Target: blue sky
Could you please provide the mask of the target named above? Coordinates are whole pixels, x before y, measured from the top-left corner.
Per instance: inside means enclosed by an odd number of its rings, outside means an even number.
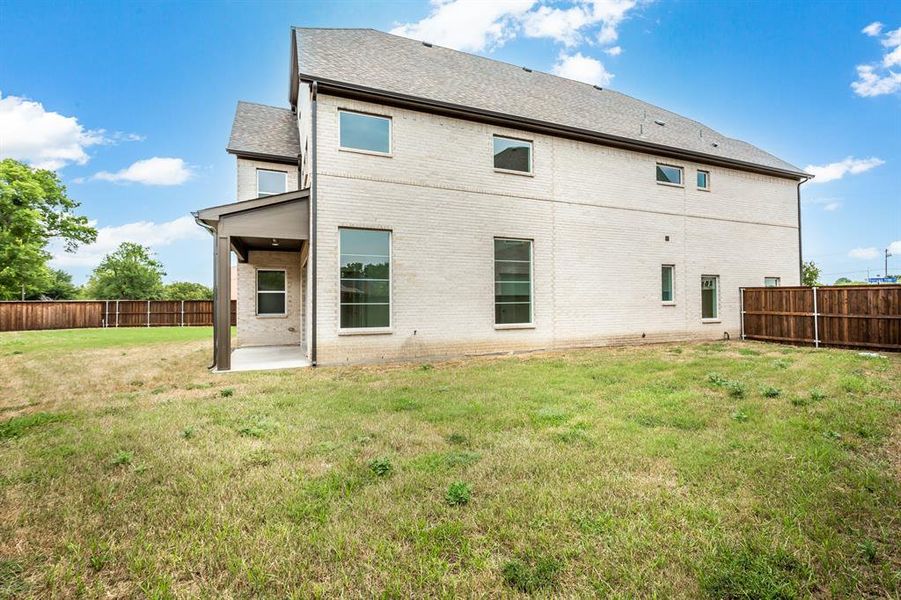
[[[469,0],[405,2],[116,3],[0,2],[0,154],[55,168],[102,234],[97,245],[56,261],[83,282],[99,258],[121,241],[132,240],[152,245],[167,269],[167,280],[211,281],[211,241],[187,216],[191,210],[235,199],[235,159],[224,151],[236,102],[246,100],[287,107],[289,26],[369,27],[390,30],[529,67],[596,82],[698,120],[730,136],[747,140],[797,165],[818,167],[819,181],[802,186],[804,255],[822,265],[824,281],[882,273],[882,250],[894,242],[897,251],[888,270],[901,273],[901,3],[720,2],[605,0],[578,2],[543,2],[528,0],[474,4]]]

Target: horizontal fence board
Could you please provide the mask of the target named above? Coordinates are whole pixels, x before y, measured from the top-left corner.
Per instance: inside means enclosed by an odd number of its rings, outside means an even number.
[[[901,351],[901,286],[892,285],[861,287],[830,286],[813,288],[797,287],[742,288],[742,333],[745,338],[792,343],[854,348],[865,348]]]
[[[209,326],[213,325],[213,302],[204,300],[168,301],[126,300],[89,301],[0,301],[0,331],[14,331],[114,327]],[[231,300],[231,325],[236,325],[236,301]]]

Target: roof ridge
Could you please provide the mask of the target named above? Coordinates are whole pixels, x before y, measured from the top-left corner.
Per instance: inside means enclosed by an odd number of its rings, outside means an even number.
[[[237,100],[238,104],[242,104],[258,106],[275,109],[289,111],[290,113],[291,109],[290,108],[275,106],[258,102],[242,100]]]

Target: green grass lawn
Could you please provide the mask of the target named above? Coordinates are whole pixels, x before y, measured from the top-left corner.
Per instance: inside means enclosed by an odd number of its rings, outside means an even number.
[[[792,597],[897,597],[901,591],[901,355],[870,359],[851,351],[806,349],[740,342],[614,348],[435,363],[209,375],[210,329],[101,329],[0,335],[0,597],[107,597],[512,596],[525,593],[554,596],[769,598]]]

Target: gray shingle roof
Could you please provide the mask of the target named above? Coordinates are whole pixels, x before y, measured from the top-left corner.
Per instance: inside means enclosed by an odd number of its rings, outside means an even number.
[[[591,85],[438,46],[427,47],[421,42],[369,29],[335,29],[295,28],[299,72],[305,77],[322,79],[471,108],[531,119],[568,127],[701,153],[714,157],[745,162],[765,167],[800,173],[800,169],[748,143],[727,137],[695,121],[612,90],[600,90]]]
[[[290,158],[296,158],[300,151],[299,146],[298,127],[294,113],[289,109],[275,107],[240,101],[237,106],[227,150],[236,154],[248,153]]]

